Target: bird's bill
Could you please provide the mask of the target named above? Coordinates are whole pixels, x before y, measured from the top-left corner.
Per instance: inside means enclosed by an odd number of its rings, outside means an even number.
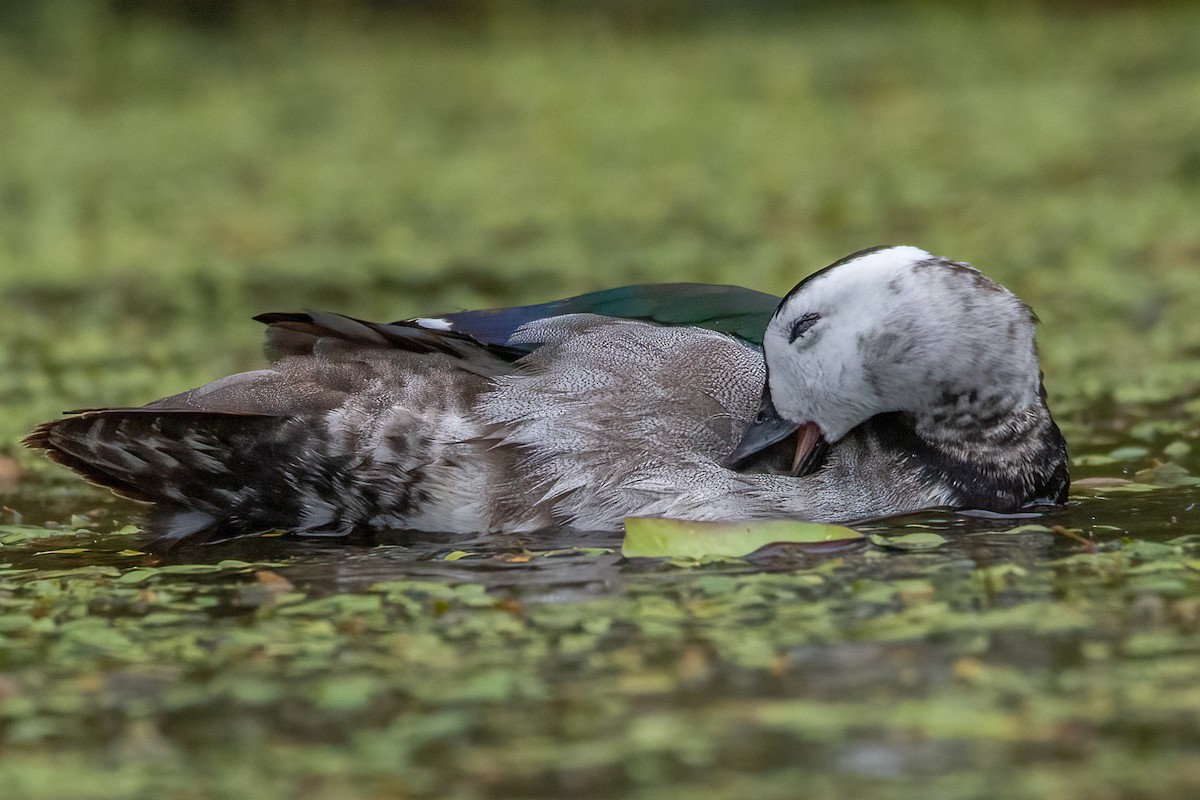
[[[796,434],[797,444],[790,473],[794,476],[806,476],[816,471],[823,463],[828,450],[828,443],[815,423],[807,422],[800,426]]]
[[[792,475],[802,476],[810,474],[819,468],[824,459],[828,446],[818,426],[814,422],[796,423],[787,421],[778,414],[770,397],[769,390],[765,390],[759,410],[753,423],[748,427],[739,443],[725,461],[726,468],[735,469],[741,467],[753,456],[792,435],[796,434],[796,447],[790,471]]]

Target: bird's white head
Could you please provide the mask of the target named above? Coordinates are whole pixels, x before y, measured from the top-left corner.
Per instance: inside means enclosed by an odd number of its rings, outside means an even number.
[[[763,343],[768,378],[760,414],[729,461],[739,462],[797,430],[801,431],[793,472],[806,472],[806,461],[821,442],[835,442],[860,424],[881,413],[908,412],[918,418],[934,413],[948,425],[966,426],[987,418],[1000,418],[1039,399],[1040,376],[1034,344],[1033,314],[1016,296],[969,265],[934,256],[916,247],[873,248],[853,254],[806,278],[783,299],[766,330]]]

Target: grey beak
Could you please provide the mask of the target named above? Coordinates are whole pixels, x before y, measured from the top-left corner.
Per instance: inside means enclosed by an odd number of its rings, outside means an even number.
[[[741,466],[750,458],[761,451],[795,433],[802,426],[783,419],[776,410],[770,395],[769,387],[764,387],[763,397],[754,422],[746,429],[740,442],[722,464],[729,469],[735,469]]]

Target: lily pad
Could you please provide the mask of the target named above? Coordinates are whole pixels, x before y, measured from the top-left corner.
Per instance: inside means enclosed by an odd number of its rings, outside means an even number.
[[[1052,533],[1052,529],[1045,525],[1033,523],[1021,525],[1010,529],[1000,531],[992,531],[988,532],[989,535],[1002,534],[1016,534],[1039,533]]]
[[[780,543],[823,544],[861,540],[865,535],[843,526],[786,520],[776,520],[752,522],[701,522],[645,517],[630,517],[625,520],[626,533],[621,553],[626,557],[666,557],[689,558],[745,556],[767,545]]]
[[[1186,442],[1181,440],[1177,440],[1169,444],[1163,448],[1163,454],[1175,458],[1180,458],[1189,454],[1192,449],[1191,445]]]
[[[1109,489],[1117,487],[1127,486],[1134,482],[1124,478],[1105,476],[1096,476],[1098,477],[1083,478],[1072,481],[1071,486],[1071,490],[1082,490]]]
[[[925,550],[939,547],[947,541],[945,537],[933,532],[917,532],[900,535],[882,535],[874,534],[869,538],[876,546],[899,550]]]

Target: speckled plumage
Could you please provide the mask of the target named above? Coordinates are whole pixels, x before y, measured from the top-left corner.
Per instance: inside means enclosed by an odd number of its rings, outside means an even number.
[[[84,412],[42,426],[26,440],[86,477],[134,498],[155,503],[154,529],[163,543],[279,529],[335,534],[371,527],[463,532],[529,530],[557,526],[612,530],[629,514],[697,519],[796,517],[818,520],[847,520],[946,505],[1009,511],[1035,500],[1061,500],[1066,485],[1065,450],[1042,397],[1029,313],[1013,296],[972,269],[909,247],[861,253],[809,279],[787,296],[764,332],[771,401],[789,422],[813,422],[833,444],[820,470],[802,477],[787,474],[786,442],[756,453],[732,470],[723,465],[755,417],[767,375],[763,353],[740,339],[699,327],[670,327],[585,313],[529,320],[501,345],[481,343],[436,320],[376,325],[329,314],[268,315],[268,349],[277,359],[270,368],[234,376],[142,407]],[[809,328],[790,340],[804,314]]]

